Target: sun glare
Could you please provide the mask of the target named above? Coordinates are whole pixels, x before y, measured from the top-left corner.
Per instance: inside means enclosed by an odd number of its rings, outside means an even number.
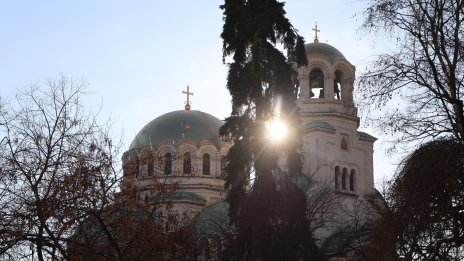
[[[287,129],[285,125],[285,124],[280,121],[276,120],[277,121],[273,121],[268,127],[269,134],[272,140],[279,141],[285,138],[285,137],[287,133]]]

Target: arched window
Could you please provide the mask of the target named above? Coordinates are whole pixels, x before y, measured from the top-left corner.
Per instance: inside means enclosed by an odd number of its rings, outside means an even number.
[[[347,142],[345,138],[345,136],[343,136],[341,142],[341,150],[348,150],[348,146]]]
[[[139,159],[137,157],[136,162],[136,178],[138,178],[140,174],[140,170],[141,171]]]
[[[340,71],[336,71],[335,73],[334,86],[334,99],[339,100],[341,100],[341,86],[342,88],[341,83],[342,75]]]
[[[310,72],[309,78],[310,98],[324,98],[324,76],[323,72],[319,69],[315,69]]]
[[[226,175],[226,169],[225,171],[226,163],[226,157],[224,156],[222,157],[221,158],[221,164],[220,162],[221,166],[220,165],[221,169],[221,177],[225,177]]]
[[[202,235],[199,240],[199,249],[201,254],[205,255],[209,255],[210,253],[210,244],[208,238],[204,235]]]
[[[184,174],[190,174],[192,173],[191,168],[191,154],[189,152],[185,152],[187,153],[184,153],[183,171]]]
[[[350,191],[354,191],[355,175],[355,171],[356,170],[352,169],[350,174],[349,181],[349,187]]]
[[[172,155],[170,153],[166,153],[164,159],[164,174],[168,175],[171,174],[172,174]]]
[[[346,190],[346,184],[348,172],[347,168],[343,168],[342,179],[342,189],[345,190]]]
[[[335,169],[335,188],[338,189],[339,189],[340,172],[340,167],[338,166],[336,166]]]
[[[210,175],[210,155],[208,153],[204,153],[206,154],[203,154],[203,175]]]
[[[148,174],[149,176],[153,175],[154,169],[153,163],[154,164],[152,159],[150,159],[148,163],[148,167],[147,168]]]

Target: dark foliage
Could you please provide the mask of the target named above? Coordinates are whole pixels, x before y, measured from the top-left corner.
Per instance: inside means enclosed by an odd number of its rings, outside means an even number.
[[[399,171],[391,183],[387,196],[388,208],[377,208],[382,218],[374,224],[371,236],[372,245],[369,254],[374,257],[388,256],[400,260],[463,260],[464,253],[464,146],[454,139],[440,139],[428,143],[420,147],[404,160]]]
[[[291,81],[296,77],[293,67],[307,64],[303,40],[285,17],[284,4],[274,0],[227,1],[221,7],[224,11],[224,26],[221,36],[223,40],[223,59],[232,58],[228,71],[227,87],[232,97],[232,112],[221,129],[221,135],[233,142],[226,159],[226,188],[228,192],[229,214],[232,223],[238,227],[238,233],[234,239],[230,241],[223,257],[224,260],[293,260],[317,258],[317,247],[313,244],[306,214],[306,197],[302,190],[294,184],[294,179],[301,174],[301,157],[299,151],[301,138],[298,129],[300,122],[295,102],[298,91],[298,83]],[[291,132],[286,142],[274,143],[267,135],[266,125],[276,117],[285,122]],[[277,160],[286,154],[286,167],[285,171],[277,164]],[[281,45],[287,54],[282,53],[276,45]],[[250,183],[250,175],[254,171],[254,182]]]

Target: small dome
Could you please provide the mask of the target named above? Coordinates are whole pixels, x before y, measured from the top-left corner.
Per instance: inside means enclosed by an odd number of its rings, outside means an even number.
[[[335,131],[336,129],[334,126],[326,122],[320,121],[311,121],[305,124],[301,127],[303,130],[308,129],[325,129]]]
[[[129,149],[140,148],[151,143],[154,145],[159,144],[162,142],[178,142],[185,139],[197,142],[217,138],[219,134],[219,129],[223,124],[223,122],[217,118],[209,114],[200,111],[192,110],[180,110],[171,112],[170,112],[156,118],[143,127],[132,142]]]
[[[343,230],[335,233],[326,238],[322,244],[321,249],[326,255],[338,255],[342,253],[347,251],[351,242],[354,240],[354,236],[353,229],[349,227],[347,227]]]
[[[200,195],[197,194],[192,192],[178,191],[177,191],[167,195],[150,195],[148,199],[149,199],[150,202],[169,201],[191,201],[196,202],[201,204],[205,204],[206,203],[206,199]]]
[[[230,223],[230,219],[228,215],[228,211],[229,205],[223,201],[219,201],[209,206],[202,210],[199,214],[195,216],[193,222],[195,230],[200,234],[211,236],[218,233],[222,231],[232,230],[234,227]]]
[[[338,59],[342,59],[346,60],[346,59],[342,53],[337,49],[329,44],[317,42],[318,43],[310,43],[305,45],[305,49],[306,55],[316,54],[320,54],[326,57],[332,62],[333,62]]]

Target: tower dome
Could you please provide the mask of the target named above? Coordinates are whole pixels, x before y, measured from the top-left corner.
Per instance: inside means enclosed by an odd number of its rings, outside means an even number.
[[[344,56],[339,50],[332,46],[325,43],[315,42],[313,43],[305,44],[305,51],[307,56],[314,55],[320,55],[328,59],[332,62],[336,61],[336,60],[340,59],[347,60]]]
[[[201,143],[202,141],[216,139],[219,134],[219,129],[223,124],[223,122],[210,114],[195,110],[180,110],[176,111],[170,112],[156,118],[143,127],[131,143],[129,150],[137,148],[141,148],[151,143],[152,145],[163,143],[178,143],[182,141],[187,140],[197,143]]]

